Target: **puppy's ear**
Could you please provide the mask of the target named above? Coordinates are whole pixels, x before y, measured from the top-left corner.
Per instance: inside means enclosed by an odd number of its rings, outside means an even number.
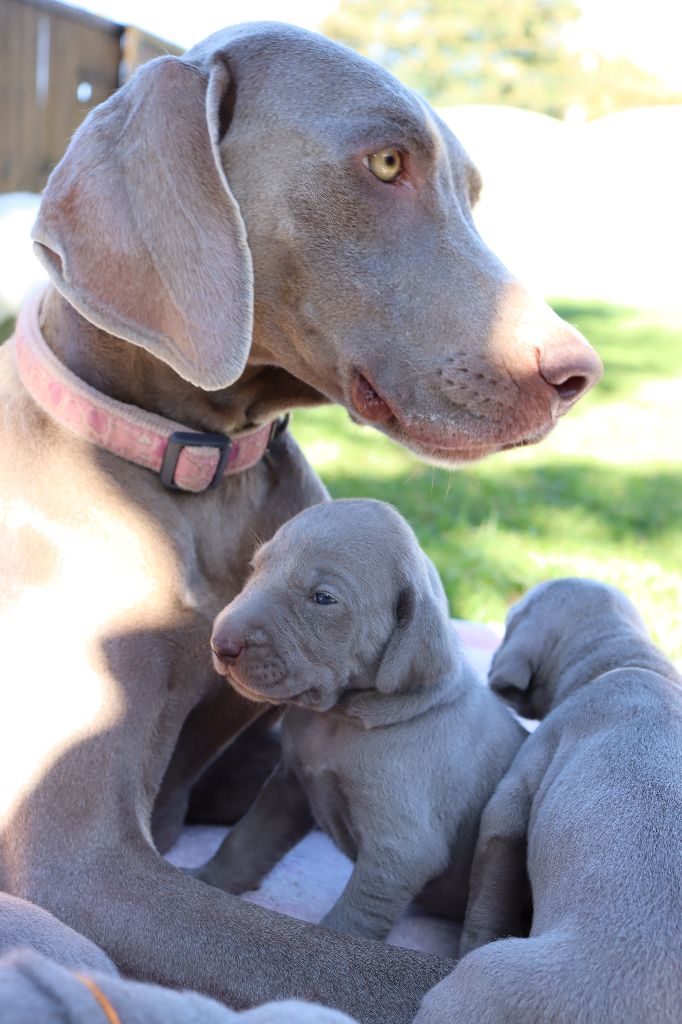
[[[244,223],[223,171],[217,146],[227,127],[233,99],[229,70],[220,58],[213,63],[209,77],[177,58],[165,57],[149,62],[124,86],[86,118],[48,181],[33,234],[35,251],[58,289],[92,323],[153,353],[190,382],[208,390],[223,388],[241,376],[250,349],[253,307],[253,274]]]
[[[488,681],[491,689],[497,693],[519,713],[528,718],[542,718],[548,712],[553,690],[552,679],[544,669],[552,644],[551,634],[537,617],[524,608],[522,613],[517,605],[507,622],[507,629],[504,640],[493,657]]]
[[[395,605],[395,625],[380,662],[375,684],[378,691],[383,693],[402,692],[437,682],[452,671],[454,666],[456,640],[448,617],[447,604],[440,581],[432,564],[426,558],[429,568],[428,579],[413,581],[405,580],[399,590]]]
[[[534,671],[534,668],[526,640],[527,629],[519,627],[510,639],[505,638],[493,657],[488,679],[491,689],[506,696],[511,696],[511,691],[518,691],[518,695],[525,693],[530,687]]]

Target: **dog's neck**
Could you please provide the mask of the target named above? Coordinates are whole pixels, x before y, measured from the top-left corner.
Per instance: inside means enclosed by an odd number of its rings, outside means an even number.
[[[214,392],[204,391],[184,380],[163,362],[143,349],[97,328],[74,309],[54,287],[49,287],[42,304],[41,327],[47,343],[57,357],[74,373],[91,386],[111,397],[184,424],[193,430],[233,434],[266,422],[293,408],[322,404],[325,400],[320,394],[279,367],[265,365],[259,352],[256,331],[251,358],[239,381],[227,388]]]
[[[448,676],[419,687],[391,693],[382,693],[375,689],[347,690],[327,713],[340,716],[355,723],[365,729],[390,726],[410,721],[442,707],[454,704],[461,700],[473,678],[473,671],[468,663],[463,660]]]
[[[611,629],[582,637],[578,649],[573,641],[569,652],[557,650],[557,658],[553,659],[559,667],[569,664],[569,668],[553,670],[551,665],[543,666],[543,674],[552,677],[556,682],[547,714],[580,689],[595,681],[608,672],[618,669],[645,669],[654,672],[679,684],[682,680],[674,667],[646,636],[638,632],[627,623],[614,621]]]

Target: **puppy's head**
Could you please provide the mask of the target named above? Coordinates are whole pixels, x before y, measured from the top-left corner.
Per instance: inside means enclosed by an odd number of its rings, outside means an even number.
[[[522,715],[529,718],[543,718],[580,682],[589,682],[590,670],[575,672],[576,666],[591,660],[595,666],[599,663],[597,648],[624,628],[646,637],[646,629],[638,612],[626,596],[614,587],[589,579],[565,578],[540,584],[530,590],[511,610],[507,618],[505,637],[492,662],[489,679],[490,685]]]
[[[376,690],[385,693],[416,688],[443,678],[451,669],[453,654],[446,598],[436,571],[419,547],[411,529],[393,508],[377,501],[347,500],[322,504],[306,510],[284,525],[254,556],[252,574],[242,592],[216,618],[211,642],[216,670],[229,678],[234,688],[251,700],[277,703],[290,702],[321,710],[330,709],[347,690]]]

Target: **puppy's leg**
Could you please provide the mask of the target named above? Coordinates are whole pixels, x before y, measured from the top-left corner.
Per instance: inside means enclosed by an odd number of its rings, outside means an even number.
[[[529,887],[526,864],[527,834],[532,798],[523,775],[513,771],[503,779],[483,813],[472,869],[469,898],[460,945],[460,957],[484,944],[499,938],[523,934],[529,902]]]
[[[423,851],[412,851],[409,845],[402,843],[398,857],[394,848],[390,851],[377,847],[365,847],[360,850],[353,872],[342,894],[321,922],[323,926],[339,931],[377,940],[383,939],[412,899],[443,867],[443,860],[433,864],[424,862]]]
[[[205,882],[232,893],[238,894],[255,888],[276,863],[312,828],[313,822],[306,795],[294,775],[280,765],[266,783],[251,808],[225,839],[212,859],[199,869],[190,873]]]

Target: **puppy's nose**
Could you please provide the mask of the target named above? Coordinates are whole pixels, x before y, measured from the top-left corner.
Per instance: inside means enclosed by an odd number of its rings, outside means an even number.
[[[244,640],[235,636],[223,635],[219,638],[212,638],[211,645],[213,652],[220,661],[225,664],[230,664],[235,662],[239,657],[245,646]]]
[[[562,325],[541,348],[539,354],[539,372],[543,379],[554,388],[563,406],[570,406],[599,381],[603,368],[601,361],[593,349],[580,333]]]

